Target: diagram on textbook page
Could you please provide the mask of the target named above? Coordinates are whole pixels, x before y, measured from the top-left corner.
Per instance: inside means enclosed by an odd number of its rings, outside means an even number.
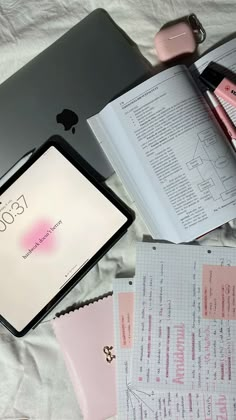
[[[213,128],[209,128],[197,133],[198,140],[192,159],[185,163],[189,171],[197,172],[199,181],[197,184],[199,191],[208,196],[209,199],[225,201],[236,197],[236,182],[235,167],[234,169],[235,162],[232,161],[232,155],[230,149],[227,150],[217,139],[218,134],[214,130]]]

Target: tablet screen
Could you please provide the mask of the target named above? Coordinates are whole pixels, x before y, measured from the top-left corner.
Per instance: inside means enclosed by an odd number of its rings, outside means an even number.
[[[24,329],[27,325],[64,286],[126,222],[126,216],[105,196],[55,147],[51,145],[0,197],[0,302],[0,313],[18,332]]]

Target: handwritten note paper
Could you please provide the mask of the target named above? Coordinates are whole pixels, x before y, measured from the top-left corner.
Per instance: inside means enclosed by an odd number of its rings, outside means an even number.
[[[139,386],[131,386],[130,379],[131,362],[133,342],[133,331],[134,321],[133,323],[134,304],[133,279],[115,279],[113,283],[114,311],[114,317],[116,350],[117,382],[117,402],[118,420],[139,420],[143,419],[154,420],[156,400],[154,392],[143,389],[142,391]]]
[[[115,279],[113,283],[114,301],[114,318],[116,345],[117,389],[117,400],[118,420],[171,420],[175,419],[182,420],[236,420],[236,414],[233,415],[234,400],[233,396],[227,396],[223,394],[216,394],[197,392],[181,392],[176,386],[176,390],[171,392],[161,392],[154,389],[143,388],[141,384],[137,386],[132,385],[131,380],[131,363],[134,350],[133,344],[137,337],[133,338],[133,330],[132,326],[133,316],[133,308],[136,297],[133,286],[134,279]]]
[[[209,393],[218,392],[227,399],[226,394],[236,394],[235,344],[236,330],[234,321],[223,319],[206,319],[202,318],[203,308],[203,265],[222,266],[226,261],[230,261],[231,266],[236,266],[236,253],[234,249],[217,247],[209,249],[201,246],[160,244],[139,244],[137,251],[135,322],[135,335],[132,371],[132,382],[136,385],[142,383],[142,387],[162,390],[202,391]]]

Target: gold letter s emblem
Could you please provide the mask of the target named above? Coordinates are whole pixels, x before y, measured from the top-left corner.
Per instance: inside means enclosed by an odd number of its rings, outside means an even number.
[[[114,358],[116,358],[116,356],[114,355],[112,355],[111,351],[113,348],[112,346],[108,347],[110,346],[105,346],[103,349],[104,354],[105,352],[106,357],[106,361],[109,363],[111,363]]]

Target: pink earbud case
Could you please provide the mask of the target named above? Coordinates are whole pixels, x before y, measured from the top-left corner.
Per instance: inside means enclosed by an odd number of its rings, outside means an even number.
[[[165,62],[184,54],[193,53],[196,48],[196,41],[192,30],[189,24],[185,22],[181,22],[176,24],[160,30],[155,36],[155,46],[158,57],[160,61]]]

